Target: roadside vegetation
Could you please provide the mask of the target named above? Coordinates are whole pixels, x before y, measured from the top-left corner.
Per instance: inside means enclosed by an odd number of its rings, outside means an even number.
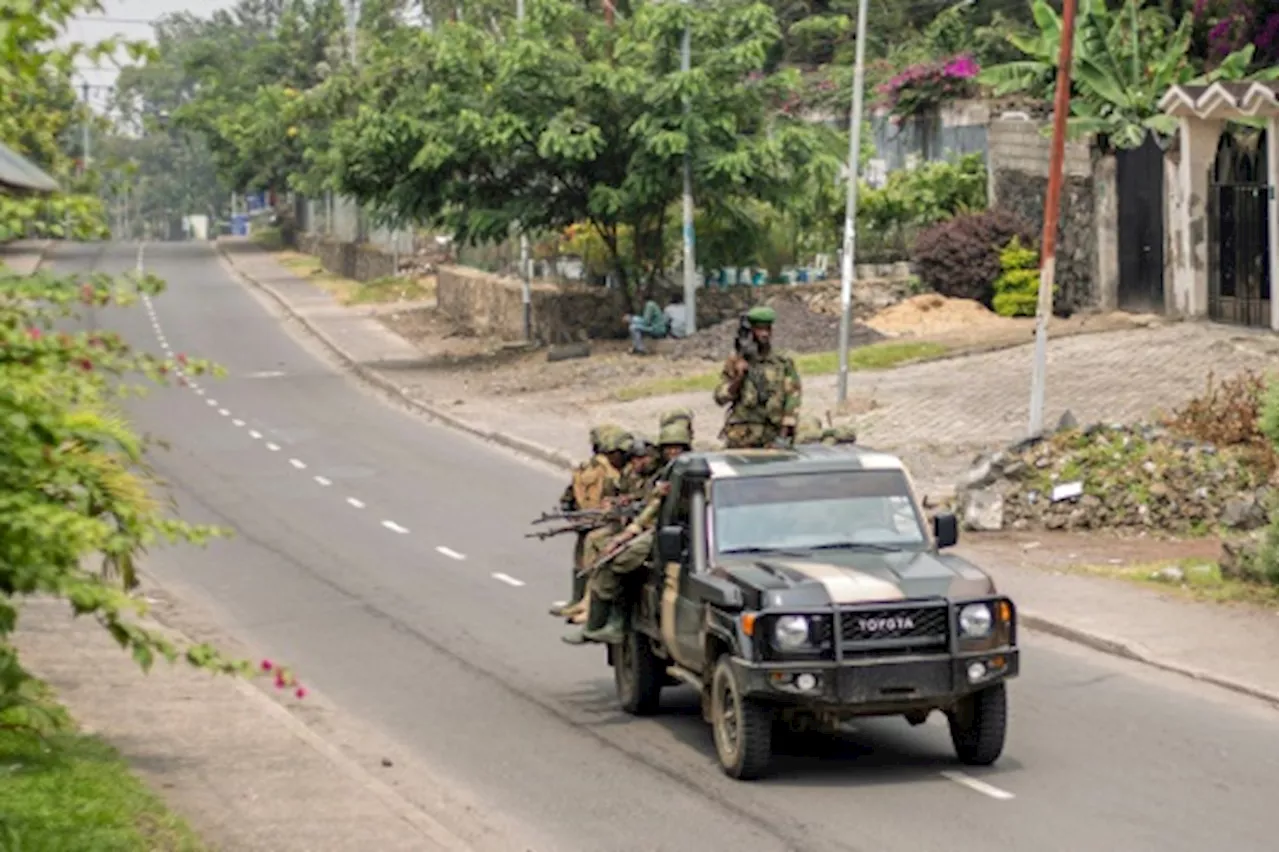
[[[435,297],[435,276],[423,276],[415,278],[404,276],[386,276],[364,282],[360,282],[335,275],[325,269],[319,259],[314,256],[292,251],[279,251],[276,259],[286,268],[309,281],[334,296],[342,305],[389,304],[429,300]]]
[[[52,597],[66,602],[67,614],[95,620],[145,672],[158,661],[185,663],[215,673],[249,676],[268,673],[248,661],[229,659],[208,645],[179,646],[145,625],[146,602],[136,594],[141,560],[148,550],[163,543],[202,544],[225,530],[185,523],[173,514],[162,483],[146,461],[155,442],[136,433],[122,411],[120,401],[156,385],[185,385],[187,377],[220,373],[211,363],[182,355],[168,360],[131,348],[119,334],[95,330],[68,332],[82,311],[109,306],[127,308],[162,294],[164,283],[154,277],[60,276],[44,272],[22,277],[0,266],[0,833],[6,850],[114,850],[199,848],[188,832],[130,777],[122,762],[101,742],[74,734],[74,722],[37,676],[24,668],[12,638],[20,628],[24,599]],[[103,11],[95,1],[64,0],[8,7],[0,33],[0,88],[20,96],[0,99],[0,139],[58,174],[69,174],[76,152],[63,147],[64,131],[82,117],[71,87],[77,57],[100,57],[122,45],[136,58],[147,54],[145,45],[56,43],[76,17]],[[91,237],[107,233],[104,206],[83,194],[98,189],[98,172],[67,181],[68,192],[35,204],[0,191],[0,239],[22,234]],[[272,669],[282,687],[293,684],[291,674]]]

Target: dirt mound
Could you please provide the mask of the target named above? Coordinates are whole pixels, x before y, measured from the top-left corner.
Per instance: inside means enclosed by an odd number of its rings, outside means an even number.
[[[779,349],[794,353],[803,353],[829,351],[838,348],[839,317],[815,313],[796,300],[779,298],[773,300],[771,305],[777,313],[774,329],[774,338]],[[701,330],[689,337],[677,342],[671,349],[672,358],[693,358],[720,361],[732,353],[739,320],[735,317]],[[859,346],[882,339],[884,335],[856,321],[850,326],[850,346]]]
[[[970,328],[976,325],[999,326],[1009,325],[1010,320],[994,313],[977,301],[943,296],[934,292],[914,296],[881,311],[866,321],[867,325],[879,332],[888,335],[929,335]]]

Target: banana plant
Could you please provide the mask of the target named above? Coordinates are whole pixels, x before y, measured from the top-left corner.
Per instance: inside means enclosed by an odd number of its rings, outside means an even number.
[[[1207,85],[1214,82],[1277,78],[1274,66],[1249,75],[1254,49],[1251,44],[1229,55],[1215,69],[1199,74],[1189,60],[1193,21],[1189,13],[1176,26],[1156,8],[1143,9],[1140,0],[1130,0],[1118,11],[1107,10],[1105,3],[1082,0],[1074,33],[1071,114],[1067,125],[1072,137],[1090,133],[1105,136],[1116,149],[1140,147],[1149,132],[1165,137],[1177,131],[1177,120],[1160,112],[1159,101],[1173,85]],[[1027,59],[990,67],[978,79],[999,95],[1018,91],[1046,99],[1052,89],[1062,28],[1061,18],[1045,0],[1034,0],[1032,10],[1038,33],[1008,35],[1009,41],[1026,55]]]

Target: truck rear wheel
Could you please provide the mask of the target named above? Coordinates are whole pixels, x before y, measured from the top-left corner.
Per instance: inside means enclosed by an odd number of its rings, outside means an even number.
[[[635,629],[628,629],[622,643],[617,646],[614,658],[615,684],[621,707],[629,714],[640,716],[652,715],[658,712],[661,692],[666,680],[665,666],[653,651],[649,638]]]
[[[997,683],[963,699],[955,710],[947,714],[953,745],[961,762],[974,766],[987,766],[995,762],[1002,753],[1006,737],[1007,721],[1007,703],[1005,683]]]
[[[754,780],[765,774],[772,757],[772,734],[774,715],[772,709],[742,695],[741,689],[727,656],[722,656],[716,665],[711,684],[711,719],[716,749],[722,768],[727,775],[738,780]]]

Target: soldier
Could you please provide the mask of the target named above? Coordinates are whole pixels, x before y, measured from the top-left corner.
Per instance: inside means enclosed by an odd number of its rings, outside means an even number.
[[[616,498],[620,492],[621,480],[620,468],[624,465],[625,453],[631,437],[616,425],[607,424],[591,429],[593,457],[576,468],[572,480],[562,495],[560,503],[563,512],[602,509],[606,500]],[[549,612],[555,616],[565,616],[584,595],[586,582],[582,572],[588,531],[577,533],[574,554],[574,564],[572,581],[573,602],[553,605]]]
[[[638,516],[620,533],[609,541],[604,552],[611,555],[594,564],[588,590],[589,602],[586,623],[583,628],[564,637],[565,643],[578,645],[590,642],[615,643],[622,641],[625,621],[625,605],[622,599],[622,582],[627,575],[643,566],[651,553],[654,531],[662,504],[668,492],[671,463],[680,455],[690,450],[693,444],[692,414],[687,410],[676,410],[663,414],[659,440],[664,464],[657,480],[649,490],[644,507]]]
[[[756,306],[745,315],[734,355],[727,359],[713,396],[717,405],[729,407],[722,436],[728,448],[761,448],[793,440],[801,401],[801,382],[793,359],[772,349],[772,325],[776,317],[775,309],[765,306]]]

